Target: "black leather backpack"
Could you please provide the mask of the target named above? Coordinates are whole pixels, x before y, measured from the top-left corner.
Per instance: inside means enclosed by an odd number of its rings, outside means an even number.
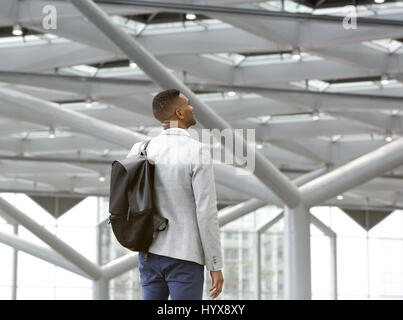
[[[154,205],[154,164],[150,163],[147,158],[146,149],[151,139],[141,145],[139,154],[127,158],[123,160],[117,160],[113,161],[112,165],[110,187],[109,212],[110,213],[109,220],[114,234],[121,245],[133,251],[144,251],[148,252],[149,247],[160,231],[164,230],[167,226],[168,220],[159,215]]]

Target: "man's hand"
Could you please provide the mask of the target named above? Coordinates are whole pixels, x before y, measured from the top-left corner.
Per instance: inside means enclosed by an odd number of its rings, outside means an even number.
[[[212,286],[210,290],[209,289],[210,293],[214,288],[215,290],[210,295],[211,298],[214,299],[221,293],[223,286],[224,280],[223,275],[221,270],[217,270],[219,271],[210,271],[210,273],[212,281]]]

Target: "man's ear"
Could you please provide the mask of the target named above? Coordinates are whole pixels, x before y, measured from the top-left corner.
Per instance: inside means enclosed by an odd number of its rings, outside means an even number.
[[[182,110],[179,108],[178,107],[175,111],[176,114],[179,119],[184,119],[184,116]]]

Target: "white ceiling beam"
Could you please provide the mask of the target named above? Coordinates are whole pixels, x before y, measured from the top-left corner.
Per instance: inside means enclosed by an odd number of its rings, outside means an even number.
[[[344,135],[359,134],[375,132],[375,130],[371,130],[366,127],[355,124],[350,121],[346,121],[342,119],[323,119],[323,118],[318,121],[310,120],[303,121],[275,122],[269,122],[264,125],[260,125],[256,127],[256,138],[259,139],[272,141],[273,140],[280,140],[297,139],[322,136],[326,136],[328,137],[336,135]]]
[[[106,149],[115,150],[113,149],[122,150],[122,148],[112,143],[105,142],[89,136],[81,135],[74,133],[74,135],[69,137],[55,137],[53,140],[47,137],[41,138],[28,138],[24,139],[12,138],[0,138],[0,149],[9,151],[18,154],[35,154],[39,155],[41,154],[62,152],[66,153],[70,152],[77,153],[77,150],[86,149],[102,150]]]
[[[57,104],[46,101],[9,89],[0,87],[0,100],[6,101],[10,103],[18,105],[28,110],[38,113],[56,123],[69,126],[71,128],[85,134],[94,135],[101,139],[126,147],[136,141],[141,141],[145,139],[144,135],[135,132],[103,121],[86,116],[80,113],[64,109]],[[116,133],[120,132],[126,139],[116,139]]]
[[[343,111],[370,110],[403,110],[402,101],[401,97],[395,97],[383,96],[384,100],[380,95],[366,95],[330,93],[322,92],[312,92],[300,90],[296,92],[289,91],[273,90],[269,93],[265,93],[264,90],[258,93],[280,101],[291,103],[313,109],[318,109],[324,111],[338,111],[345,110]]]
[[[297,141],[289,140],[283,141],[272,139],[271,141],[270,139],[270,144],[281,148],[302,156],[309,159],[314,160],[312,161],[322,162],[326,163],[326,159],[324,158],[319,154],[311,151],[308,147],[301,144]]]
[[[391,77],[400,76],[403,71],[402,62],[403,62],[403,58],[401,54],[392,54],[390,55],[386,53],[378,51],[362,44],[356,44],[352,45],[344,45],[336,47],[316,49],[310,52],[334,61],[343,63],[369,71],[377,73],[381,75],[386,74],[390,75]]]
[[[24,213],[4,199],[0,198],[0,209],[13,217],[16,221],[27,229],[48,245],[64,258],[72,264],[84,272],[92,278],[97,279],[101,277],[101,271],[99,267],[91,261],[75,250],[63,241],[58,238],[57,237]]]
[[[59,267],[89,279],[92,278],[83,271],[50,248],[35,244],[21,238],[17,236],[12,234],[8,234],[4,232],[0,232],[0,243],[11,246],[12,247],[19,251],[21,251]]]
[[[329,199],[360,185],[373,179],[380,175],[382,175],[389,171],[399,167],[403,164],[403,137],[380,147],[375,150],[365,154],[335,169],[328,173],[305,184],[299,188],[303,199],[303,203],[308,207],[319,204]]]
[[[43,41],[22,46],[17,46],[13,45],[8,47],[2,46],[0,52],[0,68],[4,71],[8,70],[13,71],[32,71],[51,70],[55,68],[60,68],[83,64],[88,64],[94,62],[102,62],[117,58],[114,54],[104,50],[95,48],[91,48],[84,44],[63,40],[58,40],[57,42],[47,43]],[[30,58],[26,59],[28,55]]]
[[[358,111],[359,112],[352,111],[344,112],[336,111],[332,111],[332,116],[337,116],[344,117],[348,112],[348,119],[355,119],[361,123],[366,123],[372,126],[379,128],[383,133],[387,133],[389,131],[403,134],[403,117],[398,115],[388,115],[384,113],[376,112],[377,111],[372,112]]]

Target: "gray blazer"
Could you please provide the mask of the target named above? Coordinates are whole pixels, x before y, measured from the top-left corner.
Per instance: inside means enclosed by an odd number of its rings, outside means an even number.
[[[155,192],[155,203],[161,215],[169,220],[168,227],[164,231],[160,232],[149,248],[148,252],[194,262],[203,265],[209,270],[220,270],[223,266],[217,211],[217,202],[213,166],[209,146],[192,138],[187,130],[180,128],[171,128],[162,131],[159,135],[153,138],[147,147],[147,154],[150,161],[155,164],[154,182]],[[134,145],[127,157],[139,152],[140,142]]]

